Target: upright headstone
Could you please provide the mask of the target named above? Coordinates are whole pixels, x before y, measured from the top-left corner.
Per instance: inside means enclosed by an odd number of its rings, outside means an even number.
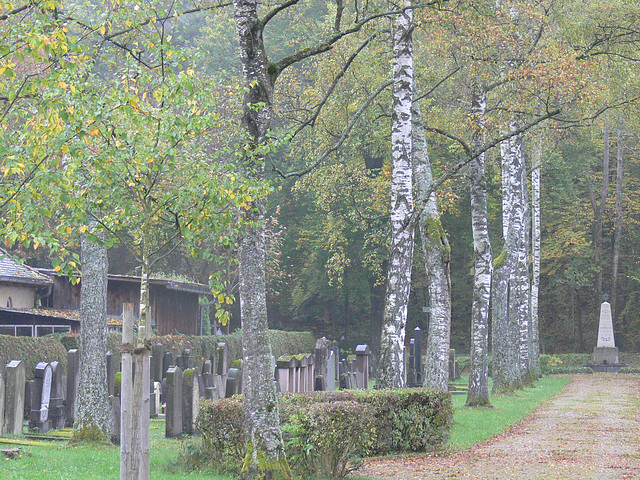
[[[116,445],[120,445],[121,429],[121,406],[120,397],[111,395],[108,398],[110,409],[110,421],[111,439],[112,443]]]
[[[162,378],[166,378],[166,374],[168,370],[170,367],[175,365],[173,358],[173,356],[171,352],[168,351],[164,353],[164,355],[162,365]]]
[[[6,381],[5,386],[6,390],[5,411],[5,434],[12,435],[23,435],[24,396],[25,392],[26,374],[24,364],[18,360],[12,360],[6,367]]]
[[[76,419],[76,401],[79,376],[79,360],[80,362],[79,351],[76,349],[72,349],[67,352],[67,384],[65,408],[66,408],[66,427],[72,427]]]
[[[356,346],[356,363],[355,368],[356,376],[357,388],[368,389],[369,385],[369,371],[371,351],[368,345],[364,344]]]
[[[222,375],[226,375],[228,372],[228,350],[226,342],[219,342],[217,345],[217,374]]]
[[[50,418],[50,405],[53,377],[51,365],[45,362],[41,362],[36,365],[34,375],[34,379],[31,390],[31,411],[29,421],[29,429],[43,433],[48,432],[51,426]]]
[[[54,429],[60,429],[64,428],[66,420],[65,418],[64,397],[62,378],[62,371],[58,361],[54,361],[50,363],[52,370],[51,394],[49,415],[51,420],[51,427]]]
[[[186,348],[183,352],[183,357],[184,361],[185,369],[189,369],[194,368],[194,360],[193,355],[191,349]]]
[[[328,391],[332,391],[336,390],[337,378],[336,372],[338,367],[337,364],[335,352],[330,349],[327,364],[327,368],[326,389]]]
[[[195,433],[195,423],[200,406],[199,381],[199,377],[196,368],[186,370],[184,375],[182,404],[183,402],[183,432],[191,435]]]
[[[165,353],[165,349],[164,345],[160,344],[152,345],[151,370],[150,374],[152,385],[156,382],[160,382],[162,380],[164,372],[163,369],[163,365]]]
[[[423,382],[422,356],[422,330],[417,326],[414,330],[415,356],[415,381],[417,386],[422,386]]]
[[[240,369],[235,368],[231,368],[228,372],[226,384],[225,398],[228,398],[232,396],[240,393],[241,389],[241,377],[242,373]]]
[[[316,381],[316,388],[320,390],[327,390],[328,368],[330,342],[324,337],[316,341],[315,352],[315,369],[317,377],[321,377],[319,381]]]
[[[116,364],[117,360],[113,353],[109,350],[106,355],[107,359],[106,361],[107,365],[107,383],[108,395],[114,395],[115,391],[115,380],[116,372],[119,370]]]
[[[409,348],[409,355],[407,371],[407,387],[415,387],[416,385],[415,357],[415,339],[411,337]]]
[[[182,435],[183,428],[182,415],[182,391],[183,385],[182,370],[177,366],[172,366],[167,370],[166,381],[166,392],[165,396],[166,402],[166,415],[165,413],[166,426],[165,435],[170,438]]]
[[[615,346],[613,323],[610,304],[606,301],[601,304],[597,345],[594,349],[594,364],[599,365],[614,365],[619,363],[618,358],[618,350]]]

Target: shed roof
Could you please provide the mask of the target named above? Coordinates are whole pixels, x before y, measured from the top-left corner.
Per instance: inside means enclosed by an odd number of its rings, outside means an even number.
[[[26,265],[18,263],[11,258],[5,250],[0,249],[0,282],[19,284],[38,285],[47,285],[53,283],[52,279],[40,273],[36,270]]]

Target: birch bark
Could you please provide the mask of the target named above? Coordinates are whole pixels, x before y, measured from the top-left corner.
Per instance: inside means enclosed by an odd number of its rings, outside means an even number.
[[[428,331],[424,378],[423,385],[428,388],[447,391],[449,382],[449,360],[451,317],[450,268],[450,245],[441,223],[435,192],[427,198],[427,193],[432,185],[433,179],[424,127],[418,102],[414,100],[412,116],[413,166],[416,196],[416,205],[425,205],[418,223],[427,277],[431,313]]]
[[[403,387],[405,383],[404,360],[404,344],[408,302],[410,289],[414,239],[413,230],[408,221],[413,209],[412,176],[411,162],[412,148],[412,132],[413,60],[411,28],[412,30],[412,10],[408,9],[396,17],[393,30],[393,59],[392,130],[391,134],[393,167],[392,172],[390,224],[391,235],[386,292],[377,384],[382,388],[394,388]],[[406,1],[404,6],[411,6]]]
[[[487,215],[487,195],[485,177],[485,156],[482,154],[470,163],[470,190],[472,225],[474,252],[474,283],[472,313],[470,366],[469,385],[467,398],[466,402],[467,406],[478,406],[489,405],[488,376],[488,349],[489,309],[493,271],[492,256],[492,250],[489,238]],[[473,92],[472,103],[472,119],[474,126],[474,132],[472,143],[474,151],[478,151],[484,143],[484,117],[486,110],[486,92],[480,87],[476,85]]]
[[[107,250],[104,244],[89,240],[85,234],[81,240],[81,254],[82,272],[80,309],[81,323],[80,346],[80,366],[77,399],[77,419],[74,425],[73,440],[86,441],[108,441],[110,437],[109,420],[110,416],[106,372],[107,334],[107,273],[108,269]],[[101,237],[93,221],[90,232]]]
[[[539,319],[539,291],[541,256],[541,204],[540,202],[541,184],[542,147],[540,139],[534,145],[532,159],[532,170],[531,174],[532,194],[531,208],[532,226],[532,269],[531,302],[530,345],[529,355],[531,374],[539,378],[540,372]]]

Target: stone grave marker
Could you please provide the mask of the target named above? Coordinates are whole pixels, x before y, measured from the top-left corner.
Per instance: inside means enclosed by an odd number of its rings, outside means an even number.
[[[116,373],[119,369],[116,364],[116,358],[112,352],[108,351],[106,355],[107,359],[106,361],[107,367],[107,385],[108,395],[114,395],[115,389],[115,377]]]
[[[162,364],[162,379],[166,378],[166,374],[168,370],[170,367],[175,365],[172,353],[168,351],[167,350],[164,354]]]
[[[62,378],[62,371],[57,360],[50,363],[52,370],[51,395],[49,413],[51,424],[51,428],[56,429],[60,429],[64,428],[66,420],[65,418],[64,397]]]
[[[355,368],[357,388],[368,389],[369,385],[369,372],[371,351],[368,345],[364,344],[362,345],[357,345],[355,353],[356,355]]]
[[[23,434],[23,419],[24,411],[26,374],[24,364],[18,360],[12,360],[6,367],[6,378],[5,387],[6,391],[5,402],[5,434],[18,436]]]
[[[164,363],[165,349],[164,345],[160,344],[152,345],[151,369],[150,374],[152,383],[161,381],[164,375],[163,364]]]
[[[601,304],[597,345],[594,349],[594,365],[615,365],[619,363],[618,356],[618,349],[615,345],[613,322],[610,303],[606,301]]]
[[[53,377],[52,366],[45,362],[41,362],[36,365],[34,375],[34,379],[31,390],[31,409],[29,425],[30,430],[36,430],[42,433],[48,432],[51,427],[51,422],[49,417],[50,411],[50,405]]]
[[[195,434],[195,423],[200,406],[199,382],[199,376],[196,369],[192,368],[193,369],[188,369],[184,372],[183,395],[182,399],[183,411],[183,432],[187,434]]]
[[[120,397],[111,395],[108,398],[110,409],[110,418],[111,442],[116,445],[120,445],[121,427],[121,406]]]
[[[70,349],[67,353],[67,384],[65,408],[66,410],[66,427],[72,427],[76,419],[76,412],[77,392],[79,376],[79,366],[80,358],[78,349]]]
[[[166,391],[165,395],[166,405],[166,410],[165,417],[166,425],[165,436],[170,438],[182,435],[183,428],[182,407],[182,393],[183,385],[182,370],[177,366],[172,366],[167,370],[166,381]]]
[[[226,375],[228,372],[228,367],[227,363],[228,359],[228,350],[226,342],[219,342],[217,345],[217,366],[216,373],[219,375]]]
[[[241,389],[240,382],[241,384],[241,370],[236,368],[231,368],[228,372],[226,386],[225,398],[228,398],[232,396],[240,393]]]

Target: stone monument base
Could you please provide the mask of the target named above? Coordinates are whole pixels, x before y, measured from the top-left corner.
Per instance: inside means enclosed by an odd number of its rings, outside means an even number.
[[[594,365],[614,365],[618,364],[618,347],[594,347]]]

